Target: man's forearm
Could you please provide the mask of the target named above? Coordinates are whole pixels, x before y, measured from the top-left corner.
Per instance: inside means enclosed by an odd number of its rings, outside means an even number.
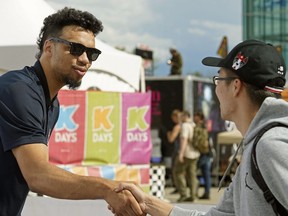
[[[169,215],[172,210],[173,206],[170,204],[162,200],[152,196],[149,196],[149,198],[147,202],[146,203],[147,208],[145,212],[151,215],[152,216],[169,216]]]
[[[129,191],[122,191],[121,193],[117,193],[113,190],[119,185],[119,182],[99,177],[85,176],[76,175],[66,171],[53,165],[52,164],[50,168],[54,176],[48,176],[49,171],[44,174],[39,178],[38,183],[38,187],[35,188],[41,193],[55,198],[66,199],[71,199],[75,200],[82,199],[104,199],[109,205],[113,207],[116,213],[120,215],[144,215],[139,205],[135,199]],[[41,183],[41,179],[44,181]]]
[[[82,199],[105,199],[107,193],[112,191],[116,187],[116,183],[110,180],[97,177],[92,177],[82,176],[71,173],[53,165],[49,165],[44,167],[42,172],[38,172],[33,179],[29,184],[29,186],[32,191],[56,198],[63,199],[75,199],[73,200]]]

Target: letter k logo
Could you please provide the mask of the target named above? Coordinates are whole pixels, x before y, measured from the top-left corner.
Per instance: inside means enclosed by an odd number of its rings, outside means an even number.
[[[55,130],[59,131],[62,130],[67,129],[67,131],[75,131],[78,127],[79,125],[74,122],[73,116],[77,109],[78,109],[79,105],[73,105],[69,106],[60,106],[60,111],[59,118],[55,126]]]
[[[145,116],[148,111],[149,107],[148,106],[144,106],[139,108],[137,107],[132,107],[128,109],[127,129],[129,131],[130,131],[138,129],[141,131],[144,131],[148,129],[149,128],[149,124],[146,122],[145,117]]]
[[[113,129],[113,125],[110,119],[111,111],[112,113],[113,108],[112,106],[104,107],[103,107],[97,106],[99,107],[95,107],[93,113],[93,130],[97,131],[98,130],[102,129],[106,131],[110,131]]]

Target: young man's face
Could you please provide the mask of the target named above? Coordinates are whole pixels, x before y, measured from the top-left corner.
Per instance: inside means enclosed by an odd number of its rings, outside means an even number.
[[[70,46],[66,44],[51,41],[52,44],[51,49],[51,59],[52,75],[55,81],[63,85],[63,86],[67,84],[76,87],[80,85],[83,77],[86,73],[90,67],[93,62],[88,59],[86,51],[78,56],[70,54]],[[70,42],[78,43],[91,48],[95,48],[95,38],[92,32],[88,31],[76,26],[65,26],[62,31],[62,35],[58,37]]]
[[[228,81],[226,80],[220,80],[219,79],[218,84],[215,89],[216,94],[218,99],[219,99],[220,104],[220,108],[221,114],[222,119],[227,120],[231,120],[231,116],[235,107],[233,106],[235,105],[233,102],[232,92],[231,88],[233,84],[233,80]],[[223,78],[228,77],[235,77],[235,75],[231,75],[231,73],[229,73],[229,70],[224,68],[221,68],[219,71],[219,77]]]

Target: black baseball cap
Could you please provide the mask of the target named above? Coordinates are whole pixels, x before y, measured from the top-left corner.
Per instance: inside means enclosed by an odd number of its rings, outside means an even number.
[[[230,69],[236,73],[239,77],[242,80],[261,89],[265,89],[277,93],[281,93],[286,81],[285,77],[286,71],[286,67],[285,62],[282,55],[277,51],[275,47],[270,44],[267,44],[261,41],[255,40],[247,40],[240,43],[233,48],[228,54],[225,58],[211,57],[207,57],[202,60],[202,64],[209,66],[218,67],[222,67]],[[268,86],[271,81],[273,81],[273,86]]]

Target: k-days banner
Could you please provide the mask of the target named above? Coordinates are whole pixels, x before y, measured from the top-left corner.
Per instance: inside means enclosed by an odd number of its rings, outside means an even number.
[[[147,143],[150,143],[151,138],[150,135],[150,124],[151,120],[150,105],[151,103],[150,94],[146,95],[146,97],[140,95],[143,94],[136,94],[131,98],[132,95],[129,93],[122,93],[122,116],[125,117],[122,121],[121,148],[121,163],[128,164],[142,164],[142,154],[150,158],[151,148],[147,148]],[[149,158],[148,163],[151,159]]]
[[[85,114],[86,110],[86,91],[60,91],[58,95],[59,100],[62,105],[60,107],[60,113],[59,118],[55,126],[50,138],[49,145],[49,157],[51,162],[58,164],[79,164],[83,161],[84,157],[84,152],[86,128],[86,118]]]
[[[73,91],[61,90],[58,95],[60,103],[60,114],[49,142],[49,156],[50,162],[57,164],[75,164],[84,165],[107,164],[148,164],[150,161],[151,150],[150,123],[151,119],[150,106],[150,93],[120,93],[88,91]]]

